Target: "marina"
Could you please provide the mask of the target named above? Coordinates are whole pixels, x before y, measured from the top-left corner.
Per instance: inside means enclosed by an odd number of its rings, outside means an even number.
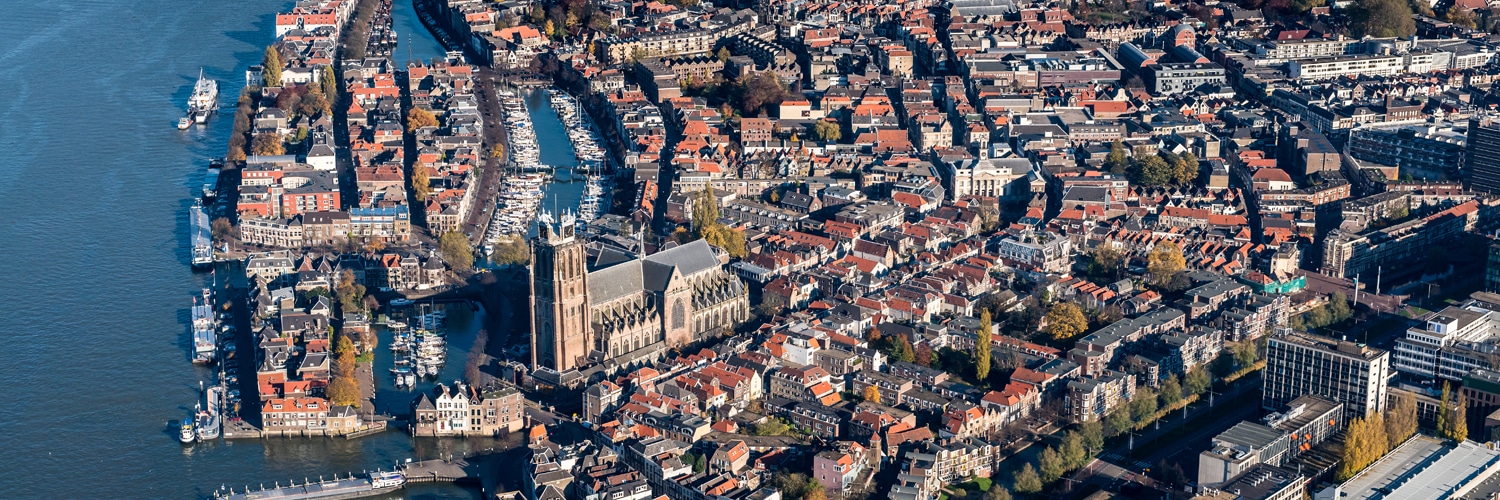
[[[408,320],[412,323],[402,322],[389,322],[385,325],[390,331],[392,339],[389,347],[394,357],[390,370],[393,380],[393,385],[398,389],[414,389],[418,379],[436,379],[446,364],[448,353],[445,333],[447,313],[445,309],[435,309],[429,304],[423,304],[417,315]]]
[[[601,147],[602,139],[573,97],[555,88],[518,89],[499,91],[510,139],[508,169],[515,172],[504,180],[498,194],[499,201],[484,239],[487,254],[495,243],[507,238],[526,237],[531,229],[530,223],[542,207],[555,214],[565,210],[574,214],[580,228],[609,210],[608,156]]]

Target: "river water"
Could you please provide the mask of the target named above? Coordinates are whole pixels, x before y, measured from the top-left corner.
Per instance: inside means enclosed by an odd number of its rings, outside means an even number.
[[[176,442],[168,424],[190,411],[199,380],[209,375],[187,363],[189,301],[207,277],[189,272],[185,213],[209,158],[222,155],[231,123],[218,116],[206,126],[179,133],[174,127],[200,68],[220,82],[224,107],[231,110],[247,66],[258,63],[272,36],[274,13],[293,4],[285,0],[194,1],[94,0],[47,2],[0,0],[0,130],[0,272],[7,278],[0,282],[0,402],[1,498],[190,498],[206,496],[221,485],[245,485],[386,467],[405,459],[434,457],[461,445],[437,440],[414,440],[400,431],[355,440],[297,439],[211,443],[185,447]],[[397,0],[395,26],[414,59],[438,57],[443,53],[413,14],[410,0]],[[475,497],[478,493],[450,487],[426,487],[404,493],[411,498]],[[449,372],[462,370],[462,356],[451,359]],[[396,58],[404,61],[409,51],[403,45]]]

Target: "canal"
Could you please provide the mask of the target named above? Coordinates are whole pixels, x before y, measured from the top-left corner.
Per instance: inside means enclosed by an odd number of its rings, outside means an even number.
[[[186,210],[202,181],[209,158],[223,156],[231,124],[227,115],[216,116],[207,125],[179,132],[174,126],[201,68],[220,83],[222,107],[232,110],[247,67],[258,63],[274,35],[274,14],[295,4],[288,0],[245,0],[234,2],[153,2],[138,0],[43,2],[0,0],[6,14],[0,21],[0,113],[0,269],[8,278],[0,288],[0,314],[7,319],[0,353],[0,445],[7,461],[0,479],[0,496],[9,499],[94,498],[202,498],[221,485],[243,486],[385,467],[407,459],[433,458],[468,445],[464,440],[415,440],[399,430],[361,439],[283,439],[179,445],[170,425],[192,409],[198,382],[211,374],[188,364],[188,307],[208,276],[189,271]],[[403,38],[398,60],[439,57],[443,53],[412,12],[410,0],[396,0],[395,23]],[[418,487],[394,498],[478,498],[477,491],[448,487]],[[462,372],[462,353],[450,359],[444,380]]]

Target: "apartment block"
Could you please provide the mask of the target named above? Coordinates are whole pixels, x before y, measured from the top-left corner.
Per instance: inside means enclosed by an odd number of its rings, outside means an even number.
[[[1345,404],[1347,417],[1364,417],[1383,410],[1386,404],[1387,383],[1390,376],[1390,354],[1386,351],[1361,344],[1335,340],[1284,329],[1271,337],[1267,347],[1267,359],[1263,379],[1263,408],[1277,411],[1303,395],[1317,395]]]

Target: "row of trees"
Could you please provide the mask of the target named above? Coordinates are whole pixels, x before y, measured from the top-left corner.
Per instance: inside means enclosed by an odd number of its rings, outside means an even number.
[[[335,345],[332,367],[332,376],[325,390],[325,394],[331,404],[336,405],[358,407],[361,399],[361,392],[358,386],[356,375],[356,350],[353,343],[347,335],[339,335]]]
[[[1291,323],[1292,328],[1300,330],[1310,330],[1344,322],[1354,314],[1347,296],[1341,292],[1334,292],[1328,302],[1292,318]]]
[[[1345,440],[1340,463],[1335,474],[1338,481],[1347,480],[1384,455],[1393,448],[1403,442],[1417,431],[1418,419],[1415,396],[1403,391],[1394,391],[1391,405],[1386,411],[1350,421],[1346,429]]]
[[[1039,456],[1038,463],[1042,482],[1049,483],[1060,478],[1068,472],[1081,468],[1089,463],[1097,452],[1103,450],[1104,438],[1102,425],[1098,421],[1082,423],[1077,430],[1065,431],[1059,446],[1046,448]]]
[[[1445,381],[1443,387],[1437,420],[1437,429],[1439,436],[1461,442],[1467,438],[1467,416],[1466,411],[1467,399],[1461,390],[1456,399],[1452,404],[1453,399],[1449,383]]]
[[[1211,374],[1201,365],[1189,371],[1180,379],[1175,375],[1169,376],[1159,384],[1158,390],[1145,387],[1139,389],[1129,403],[1120,405],[1105,416],[1103,424],[1106,434],[1111,437],[1116,436],[1146,425],[1155,420],[1160,409],[1174,405],[1186,398],[1198,396],[1208,391],[1212,384]]]
[[[226,155],[227,161],[244,161],[246,157],[246,146],[251,126],[255,103],[249,88],[243,89],[238,99],[230,138],[228,142],[228,149]]]

